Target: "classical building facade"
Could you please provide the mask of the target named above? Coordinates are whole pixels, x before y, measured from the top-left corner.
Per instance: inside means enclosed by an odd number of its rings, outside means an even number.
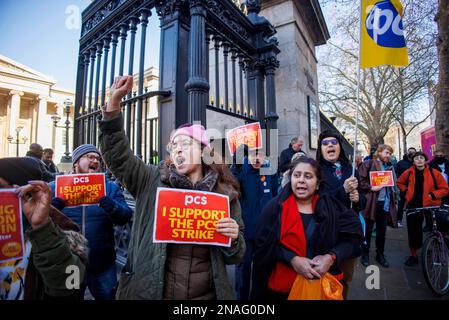
[[[61,119],[57,126],[65,126],[65,110],[64,103],[68,98],[73,104],[75,92],[57,87],[54,79],[0,54],[0,157],[17,156],[17,142],[19,142],[18,155],[24,157],[30,144],[35,142],[40,144],[45,148],[51,148],[55,150],[54,161],[58,162],[63,155],[66,147],[65,128],[56,128],[51,117],[57,114]],[[71,152],[72,133],[72,128],[69,132],[69,149]],[[69,118],[73,124],[73,107]]]
[[[64,102],[69,99],[73,104],[75,92],[57,87],[54,79],[4,56],[0,55],[0,157],[17,156],[17,130],[19,135],[19,145],[18,152],[19,156],[25,156],[30,144],[35,142],[41,144],[45,148],[51,148],[55,151],[54,162],[59,163],[66,150],[66,139],[65,124],[66,114]],[[159,73],[157,67],[150,67],[144,70],[145,90],[157,90],[159,86]],[[146,116],[147,120],[157,118],[157,97],[148,99],[148,112]],[[69,119],[71,123],[69,131],[69,153],[73,151],[73,106],[72,106]],[[53,118],[56,114],[59,118],[58,127],[54,126]],[[137,91],[137,81],[132,91]],[[139,76],[136,74],[135,79]]]

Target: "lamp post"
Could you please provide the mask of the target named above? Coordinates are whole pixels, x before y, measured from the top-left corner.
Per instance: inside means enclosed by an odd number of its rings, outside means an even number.
[[[16,144],[16,156],[19,157],[19,145],[21,144],[25,144],[27,140],[27,137],[22,137],[22,139],[20,139],[20,131],[23,129],[23,126],[19,126],[15,129],[16,133],[16,139],[13,143],[14,138],[10,134],[7,138],[10,144]],[[21,140],[22,140],[22,142],[20,141]]]
[[[54,127],[57,128],[65,128],[66,130],[65,135],[66,133],[66,148],[65,155],[61,158],[61,162],[64,163],[71,163],[72,160],[70,155],[69,148],[69,131],[71,122],[69,120],[72,103],[70,99],[66,99],[64,103],[65,107],[65,111],[66,117],[65,126],[59,126],[57,125],[61,118],[57,113],[51,116],[52,121],[53,119]]]

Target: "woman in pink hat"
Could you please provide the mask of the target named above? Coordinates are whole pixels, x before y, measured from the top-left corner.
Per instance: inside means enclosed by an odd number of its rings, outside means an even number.
[[[239,187],[228,168],[223,164],[205,164],[202,154],[210,154],[209,142],[203,125],[182,125],[172,134],[168,147],[170,154],[170,160],[162,163],[158,167],[146,164],[132,154],[123,126],[123,119],[119,102],[132,88],[132,76],[117,77],[110,90],[110,98],[107,105],[102,110],[102,118],[99,122],[100,134],[100,146],[105,162],[110,170],[128,190],[136,200],[136,205],[126,266],[121,274],[116,299],[175,299],[179,300],[192,299],[234,299],[234,294],[226,270],[226,264],[236,264],[241,261],[245,250],[245,242],[243,236],[243,224],[238,199]],[[164,187],[213,192],[229,196],[230,205],[230,217],[219,220],[216,226],[216,231],[231,238],[231,247],[222,247],[209,245],[153,243],[153,228],[157,187]]]

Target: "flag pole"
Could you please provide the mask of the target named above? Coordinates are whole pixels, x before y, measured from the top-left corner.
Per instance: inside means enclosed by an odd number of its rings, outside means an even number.
[[[352,176],[355,176],[356,164],[357,147],[358,135],[359,115],[360,95],[360,86],[361,70],[360,66],[361,52],[362,25],[362,14],[363,0],[360,1],[359,20],[359,50],[358,54],[357,73],[357,78],[356,101],[356,111],[355,128],[355,132],[353,152],[353,161]]]

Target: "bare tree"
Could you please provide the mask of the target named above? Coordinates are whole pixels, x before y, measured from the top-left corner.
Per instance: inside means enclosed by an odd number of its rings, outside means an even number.
[[[379,67],[362,70],[360,89],[360,115],[359,130],[364,134],[369,145],[374,145],[383,142],[383,138],[394,123],[399,125],[402,131],[404,151],[406,147],[406,138],[417,126],[428,118],[429,114],[423,114],[417,110],[427,94],[428,83],[436,77],[437,69],[435,44],[436,29],[432,27],[432,12],[434,8],[428,4],[411,0],[403,1],[406,15],[404,26],[408,47],[410,64],[406,67],[398,69],[388,66]],[[342,119],[349,123],[355,124],[355,114],[357,79],[356,74],[358,50],[358,16],[359,12],[355,1],[340,0],[345,8],[337,11],[341,16],[331,28],[334,38],[320,56],[320,60],[325,62],[321,65],[320,74],[321,88],[320,92],[321,104],[324,110],[332,115]],[[353,1],[352,5],[346,4]]]
[[[446,155],[449,154],[449,125],[448,127],[449,119],[449,0],[439,0],[438,7],[438,12],[435,18],[438,26],[438,36],[437,41],[439,65],[438,94],[438,101],[436,105],[436,121],[435,126],[437,143],[439,147],[443,149]]]

